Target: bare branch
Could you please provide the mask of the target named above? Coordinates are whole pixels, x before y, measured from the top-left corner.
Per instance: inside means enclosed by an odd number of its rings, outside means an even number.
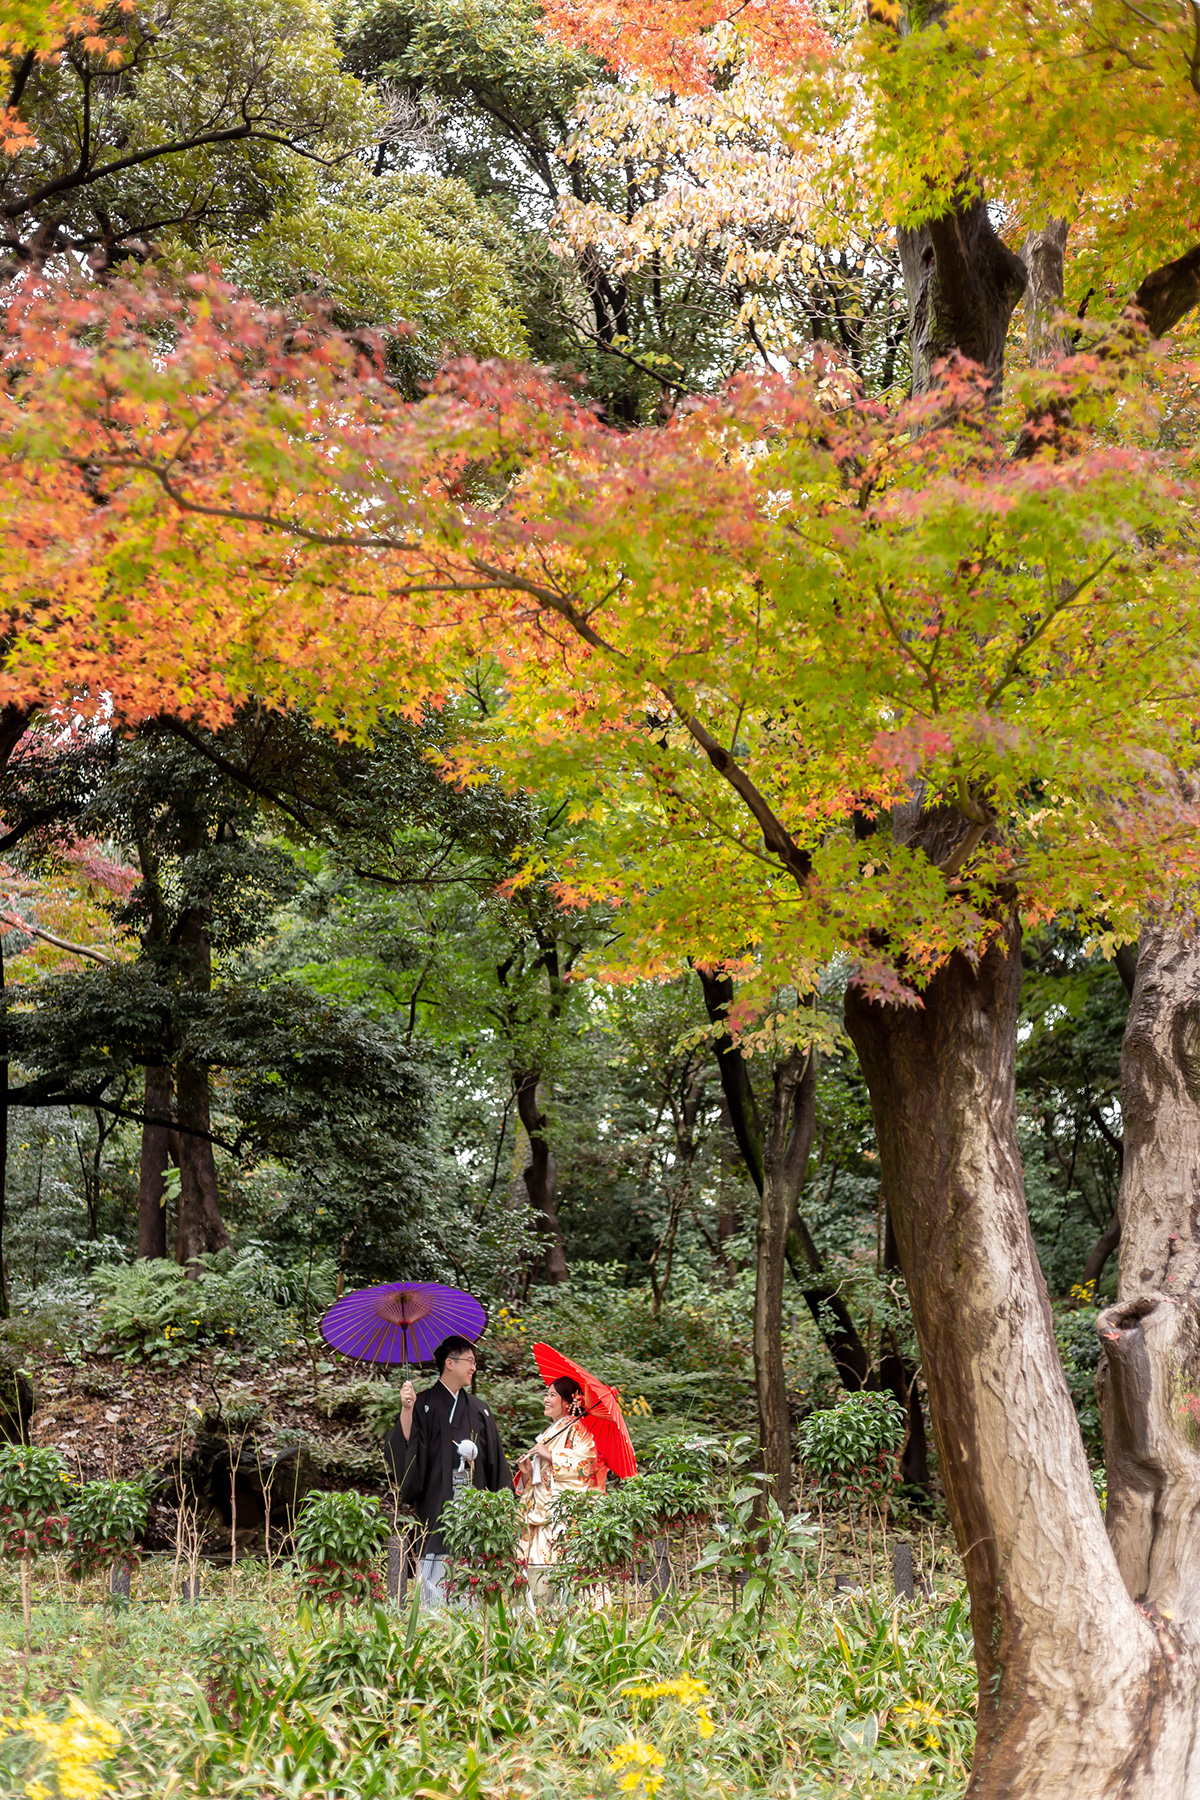
[[[104,966],[116,966],[116,959],[93,948],[85,947],[64,939],[38,926],[14,913],[0,912],[0,929],[18,931],[23,934],[41,939],[58,949],[93,960]]]

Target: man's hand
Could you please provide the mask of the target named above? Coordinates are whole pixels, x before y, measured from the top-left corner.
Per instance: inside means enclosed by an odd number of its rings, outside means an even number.
[[[401,1407],[399,1422],[402,1433],[406,1441],[410,1438],[413,1415],[416,1397],[415,1387],[411,1381],[405,1381],[400,1391]]]

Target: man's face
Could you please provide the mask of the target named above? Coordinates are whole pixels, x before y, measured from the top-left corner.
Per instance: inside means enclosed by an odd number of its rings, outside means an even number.
[[[442,1380],[445,1386],[455,1392],[470,1384],[476,1368],[476,1358],[473,1350],[468,1350],[448,1355],[444,1365]]]

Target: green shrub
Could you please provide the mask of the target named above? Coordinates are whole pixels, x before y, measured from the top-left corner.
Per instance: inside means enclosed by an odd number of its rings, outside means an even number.
[[[717,1534],[697,1558],[696,1572],[713,1571],[729,1575],[733,1600],[732,1634],[736,1637],[758,1637],[763,1631],[769,1609],[778,1608],[785,1595],[794,1600],[805,1575],[803,1553],[816,1536],[804,1517],[793,1515],[785,1517],[773,1495],[763,1504],[758,1486],[766,1479],[760,1475],[735,1485],[720,1504]]]
[[[887,1493],[895,1484],[897,1455],[904,1442],[907,1427],[904,1411],[889,1392],[862,1392],[844,1397],[837,1406],[810,1414],[800,1427],[800,1451],[805,1467],[818,1476],[826,1488],[838,1496]]]
[[[65,1463],[58,1450],[0,1443],[0,1557],[27,1563],[39,1554],[54,1553],[70,1544],[70,1525],[66,1510],[70,1479]]]
[[[250,1394],[240,1393],[235,1395],[222,1397],[220,1411],[221,1421],[232,1431],[245,1433],[263,1420],[266,1409],[262,1400]]]
[[[542,1337],[591,1368],[598,1343],[609,1353],[647,1367],[658,1365],[680,1376],[729,1368],[749,1355],[748,1332],[722,1317],[708,1288],[688,1282],[686,1270],[679,1270],[668,1298],[655,1316],[649,1286],[626,1288],[623,1265],[574,1264],[568,1283],[535,1289],[521,1320],[528,1343]]]
[[[387,1381],[359,1380],[323,1390],[318,1399],[318,1410],[326,1417],[337,1422],[362,1423],[373,1436],[381,1438],[396,1424],[400,1409],[400,1387]]]
[[[375,1564],[389,1528],[374,1499],[352,1492],[313,1491],[306,1497],[298,1522],[295,1540],[295,1556],[306,1571],[303,1587],[306,1598],[317,1605],[358,1605],[364,1600],[383,1600],[383,1589]]]
[[[634,1567],[654,1527],[643,1503],[643,1494],[632,1479],[604,1493],[564,1491],[554,1502],[554,1523],[563,1530],[563,1554],[557,1579],[581,1589],[633,1579]]]
[[[678,1528],[711,1520],[716,1510],[718,1469],[741,1465],[747,1440],[682,1435],[663,1439],[639,1474],[613,1485],[604,1493],[563,1493],[555,1503],[555,1520],[564,1530],[563,1578],[581,1588],[631,1579],[651,1540]]]
[[[107,1568],[117,1563],[132,1564],[138,1560],[136,1541],[145,1530],[148,1502],[146,1490],[140,1482],[100,1478],[72,1491],[67,1510],[73,1542],[71,1572],[77,1575],[87,1575]]]
[[[265,1633],[254,1623],[240,1619],[225,1619],[205,1630],[194,1642],[193,1649],[204,1682],[208,1703],[215,1711],[230,1714],[240,1698],[239,1691],[248,1689],[256,1694],[268,1687],[270,1679],[278,1673],[278,1666]]]
[[[31,1572],[35,1557],[70,1546],[70,1526],[64,1507],[70,1480],[63,1459],[55,1449],[0,1444],[0,1558],[17,1562],[20,1577],[26,1660],[30,1657],[32,1618]]]
[[[327,1440],[311,1440],[310,1449],[323,1474],[333,1481],[382,1487],[386,1480],[386,1470],[378,1444],[362,1442],[348,1432],[342,1432]]]
[[[511,1488],[495,1492],[466,1485],[457,1491],[443,1511],[439,1525],[451,1560],[447,1575],[447,1588],[452,1594],[492,1602],[517,1593],[526,1586],[527,1578],[517,1555],[523,1524],[522,1512]]]

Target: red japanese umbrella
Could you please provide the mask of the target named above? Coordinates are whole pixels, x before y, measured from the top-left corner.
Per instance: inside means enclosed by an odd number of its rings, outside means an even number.
[[[462,1290],[436,1283],[387,1283],[341,1296],[319,1322],[322,1334],[335,1350],[356,1360],[405,1365],[430,1359],[436,1346],[452,1333],[475,1339],[485,1327],[487,1315],[478,1301]]]
[[[610,1471],[616,1476],[624,1478],[637,1474],[636,1457],[616,1392],[573,1361],[544,1343],[534,1343],[533,1350],[539,1371],[547,1384],[560,1377],[568,1377],[581,1385],[584,1396],[583,1418],[591,1431],[599,1453]]]

